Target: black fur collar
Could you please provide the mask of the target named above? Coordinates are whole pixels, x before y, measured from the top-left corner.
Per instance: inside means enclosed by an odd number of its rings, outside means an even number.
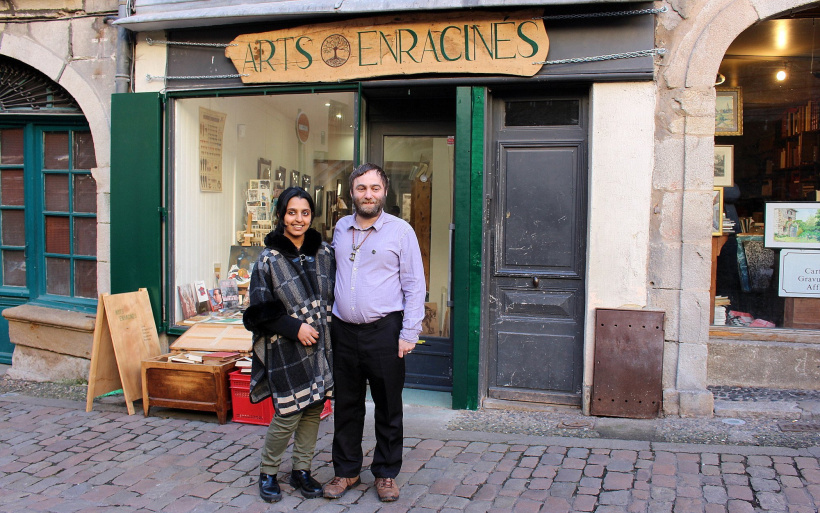
[[[290,256],[298,256],[300,253],[309,256],[315,256],[322,244],[322,239],[320,233],[314,229],[310,228],[306,231],[304,240],[301,248],[297,249],[291,241],[284,234],[271,231],[265,238],[264,242],[266,247],[276,250],[285,255]]]

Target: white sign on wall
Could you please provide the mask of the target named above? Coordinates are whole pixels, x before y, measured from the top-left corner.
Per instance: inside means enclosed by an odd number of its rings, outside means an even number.
[[[779,296],[784,297],[820,297],[820,251],[810,250],[784,249],[780,251]]]

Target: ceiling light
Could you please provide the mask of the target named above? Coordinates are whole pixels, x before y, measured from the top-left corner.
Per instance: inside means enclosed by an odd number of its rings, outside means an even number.
[[[785,70],[778,70],[775,76],[777,81],[783,81],[787,78],[787,74]]]
[[[332,105],[330,104],[332,103],[329,102],[325,103],[326,108],[327,107],[329,107]]]
[[[340,119],[342,118],[342,114],[341,113],[337,113],[336,116],[336,117]]]

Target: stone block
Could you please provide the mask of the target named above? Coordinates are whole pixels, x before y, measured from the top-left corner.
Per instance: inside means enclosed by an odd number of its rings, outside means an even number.
[[[4,32],[0,41],[0,53],[6,56],[16,59],[33,67],[53,80],[57,81],[65,65],[65,60],[51,52],[29,37],[24,35],[20,35],[12,34],[9,30]],[[20,26],[16,24],[13,24],[8,28],[13,29]],[[24,31],[26,27],[22,27]]]
[[[670,190],[681,190],[683,186],[684,152],[684,139],[681,137],[672,137],[670,136],[656,141],[655,146],[655,160],[653,178],[653,187],[657,189]]]
[[[650,286],[669,289],[679,289],[681,285],[681,245],[678,243],[668,243],[656,242],[649,245],[649,261],[648,278]]]
[[[21,345],[17,345],[12,356],[12,367],[6,371],[6,376],[11,379],[34,381],[87,380],[90,366],[90,360],[73,356]]]
[[[28,24],[30,36],[41,46],[43,50],[47,49],[51,53],[60,56],[66,60],[69,58],[69,38],[71,23],[69,20],[59,21],[54,21]]]
[[[84,10],[88,13],[113,13],[118,11],[118,0],[84,0]]]
[[[679,415],[679,394],[677,390],[673,388],[665,388],[663,391],[663,411],[665,415],[675,416]]]
[[[708,338],[709,315],[710,305],[710,293],[708,289],[702,290],[697,290],[693,289],[681,291],[679,318],[679,331],[677,340],[680,342],[705,344]],[[673,338],[667,335],[667,339]]]
[[[692,389],[696,390],[705,388],[707,383],[707,366],[708,350],[706,344],[702,344],[680,343],[678,349],[679,354],[677,372],[677,387],[682,390]]]
[[[664,336],[666,340],[677,340],[679,333],[679,326],[680,290],[674,289],[651,288],[648,293],[648,308],[665,311],[664,326]]]
[[[708,345],[707,382],[713,385],[791,389],[820,390],[820,343],[805,343],[776,340],[767,341],[759,340],[719,338],[715,337],[709,339]]]
[[[707,390],[679,390],[679,415],[682,417],[712,417],[714,409],[714,398],[712,393]]]
[[[662,385],[665,389],[670,388],[674,388],[677,382],[678,362],[679,353],[678,350],[678,343],[666,341],[664,343],[662,374]]]
[[[708,241],[711,245],[711,236],[713,193],[713,189],[710,185],[708,190],[699,190],[689,189],[684,192],[683,197],[682,240],[685,242],[689,241],[694,242],[701,242]]]
[[[84,60],[109,59],[115,55],[117,40],[117,28],[105,23],[103,17],[97,18],[83,18],[72,20],[72,58]]]
[[[711,255],[712,251],[711,239],[699,242],[687,242],[682,245],[681,251],[682,273],[681,288],[685,290],[701,290],[710,288],[710,281],[712,264]]]
[[[55,309],[26,304],[5,309],[2,313],[9,323],[9,336],[11,343],[16,345],[15,354],[23,346],[74,357],[90,359],[93,340],[93,335],[95,320],[95,314]]]
[[[659,198],[654,198],[654,206],[660,211],[660,216],[652,218],[651,222],[657,225],[657,232],[661,240],[657,241],[662,243],[671,242],[679,242],[682,238],[683,195],[682,191],[665,191],[661,193]]]
[[[711,192],[714,186],[714,111],[707,122],[711,123],[711,133],[704,135],[687,134],[685,141],[686,160],[684,176],[684,187],[688,190],[706,191]]]

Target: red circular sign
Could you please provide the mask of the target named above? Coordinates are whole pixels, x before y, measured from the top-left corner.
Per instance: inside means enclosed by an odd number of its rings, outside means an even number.
[[[296,128],[297,136],[300,142],[306,143],[308,139],[310,130],[309,123],[309,119],[305,113],[300,113],[297,117],[296,124]]]

